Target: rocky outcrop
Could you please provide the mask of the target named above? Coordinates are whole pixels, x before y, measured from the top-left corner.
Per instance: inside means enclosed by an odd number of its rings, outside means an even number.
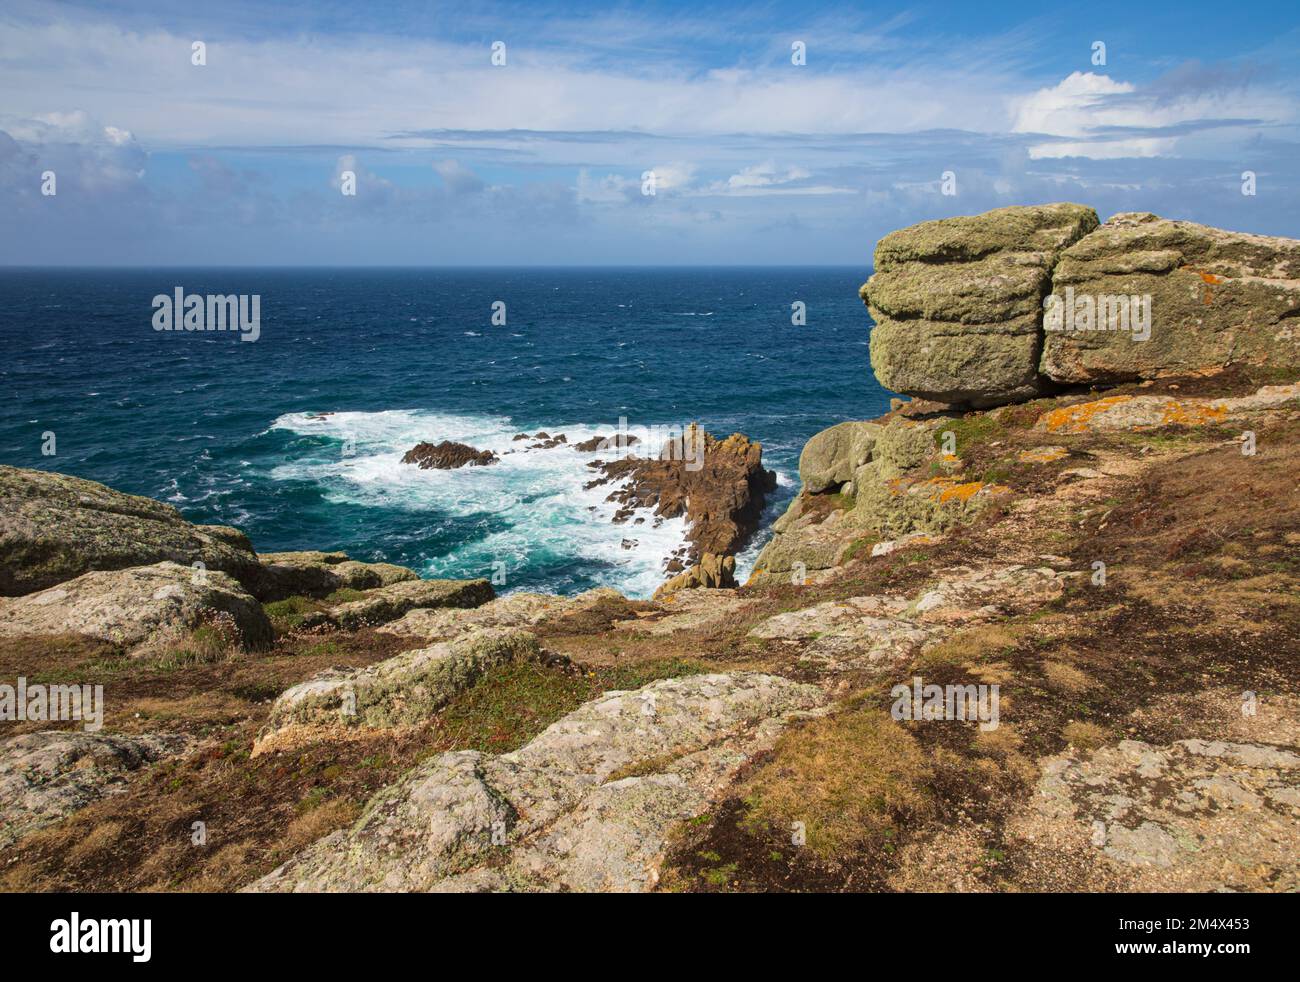
[[[1030,397],[1039,391],[1038,365],[1042,349],[1042,300],[1050,291],[1052,270],[1063,251],[1099,225],[1095,210],[1074,203],[997,209],[980,215],[925,222],[887,235],[877,244],[873,275],[860,291],[875,323],[871,336],[871,362],[877,378],[885,388],[942,402],[988,406]]]
[[[483,466],[494,463],[499,459],[494,452],[486,450],[478,450],[465,444],[445,440],[435,445],[427,442],[420,442],[402,457],[402,463],[415,464],[422,469],[452,469],[464,466]]]
[[[132,736],[70,731],[47,731],[20,735],[0,743],[0,849],[4,849],[27,834],[54,823],[98,799],[123,790],[130,773],[163,758],[182,753],[192,745],[192,740],[182,735],[160,734]]]
[[[418,574],[408,568],[388,563],[369,563],[352,560],[343,552],[299,551],[260,554],[262,567],[257,575],[252,592],[264,603],[295,596],[323,597],[340,589],[368,590],[401,582],[418,579]]]
[[[835,425],[818,433],[806,443],[800,457],[799,474],[804,489],[811,493],[837,490],[852,480],[856,470],[870,460],[881,427],[879,423],[850,421]]]
[[[737,673],[696,676],[657,682],[632,692],[610,692],[557,721],[519,750],[495,758],[470,750],[441,754],[414,769],[402,781],[376,795],[354,827],[327,836],[253,885],[253,891],[601,890],[644,891],[655,885],[668,834],[674,825],[706,810],[746,762],[771,747],[784,724],[823,705],[825,698],[817,688],[770,675]]]
[[[187,632],[206,624],[232,631],[245,646],[254,647],[269,644],[273,630],[260,604],[231,577],[221,572],[198,570],[169,561],[121,570],[88,573],[45,590],[17,598],[0,600],[0,637],[76,633],[106,641],[133,653],[141,653],[180,639]]]
[[[1149,213],[1121,213],[1064,251],[1052,275],[1052,292],[1061,304],[1061,316],[1055,324],[1048,317],[1040,372],[1055,381],[1065,383],[1111,383],[1220,369],[1231,364],[1300,366],[1300,241],[1232,232],[1188,222],[1163,219]],[[1135,340],[1135,334],[1147,332],[1133,322],[1133,302],[1113,309],[1100,298],[1149,298],[1149,337]],[[1065,298],[1073,299],[1075,331],[1066,328]],[[1091,312],[1093,324],[1080,323]]]
[[[1300,754],[1293,738],[1291,745],[1186,738],[1164,746],[1129,739],[1091,753],[1071,752],[1045,761],[1033,807],[1047,819],[1078,824],[1097,852],[1122,868],[1142,871],[1152,888],[1177,891],[1203,889],[1203,883],[1221,883],[1233,889],[1290,891],[1300,887],[1295,860],[1295,828],[1300,819]]]
[[[670,518],[686,516],[691,557],[695,561],[709,552],[721,556],[733,555],[756,532],[767,494],[775,488],[775,473],[762,468],[762,445],[736,433],[721,442],[692,423],[684,435],[665,444],[658,458],[628,457],[598,464],[603,477],[592,482],[592,486],[615,482],[619,485],[607,499],[623,505],[614,521],[625,521],[639,508],[652,509],[657,517]]]
[[[546,620],[581,614],[609,601],[624,602],[623,596],[611,588],[597,588],[572,597],[520,592],[496,598],[472,609],[444,608],[418,608],[408,612],[398,619],[377,628],[380,632],[436,639],[455,637],[480,628],[528,628]]]
[[[361,599],[345,602],[323,611],[306,615],[301,626],[307,628],[329,625],[349,630],[386,624],[416,609],[453,608],[473,608],[492,600],[495,594],[490,582],[486,579],[464,580],[428,580],[415,579],[400,581],[368,591]]]
[[[785,580],[802,583],[810,575],[842,565],[859,547],[916,534],[938,535],[965,521],[1009,492],[1006,486],[968,478],[958,473],[935,473],[936,468],[951,468],[960,463],[946,458],[936,444],[945,426],[942,418],[916,419],[895,415],[878,422],[843,424],[814,436],[804,454],[813,483],[804,485],[800,495],[773,525],[773,535],[756,560],[752,581]],[[833,491],[839,494],[834,500],[827,495]]]
[[[1141,213],[1122,213],[1098,227],[1094,211],[1075,204],[996,209],[981,215],[926,222],[885,236],[877,246],[874,273],[860,291],[876,323],[871,336],[871,358],[878,380],[888,389],[946,403],[986,407],[1024,399],[1055,385],[1110,383],[1215,372],[1234,364],[1300,367],[1300,241],[1237,233]]]
[[[607,437],[595,436],[588,440],[579,442],[573,445],[575,450],[582,452],[600,452],[614,450],[622,450],[637,444],[639,440],[636,436],[625,433],[616,433]]]
[[[197,526],[185,521],[173,507],[142,497],[120,493],[95,482],[57,473],[0,466],[0,596],[16,596],[47,588],[91,571],[121,569],[167,561],[229,573],[242,583],[251,587],[260,566],[242,533],[223,527]]]
[[[398,655],[362,669],[350,670],[331,669],[286,691],[275,701],[267,727],[259,740],[259,752],[271,747],[282,747],[304,729],[360,726],[378,728],[420,723],[427,720],[457,694],[472,685],[490,668],[513,661],[540,657],[541,651],[535,636],[522,631],[493,629],[476,631],[462,637]]]
[[[654,599],[658,600],[682,590],[699,588],[718,589],[728,589],[736,586],[734,573],[735,567],[735,560],[733,556],[721,556],[706,552],[697,564],[671,578],[657,589],[654,594]]]
[[[767,618],[748,632],[755,639],[792,641],[802,643],[801,660],[829,672],[872,667],[886,669],[919,651],[923,645],[937,641],[958,628],[1015,612],[1029,612],[1063,595],[1067,577],[1048,567],[1026,567],[1012,564],[981,567],[958,567],[940,571],[936,582],[911,596],[889,594],[856,597],[826,602]]]
[[[1245,419],[1251,413],[1276,407],[1300,398],[1300,382],[1289,385],[1263,387],[1253,394],[1234,398],[1177,398],[1169,396],[1117,395],[1061,407],[1044,413],[1035,424],[1035,429],[1054,434],[1069,434],[1115,430],[1139,431],[1167,426],[1197,426]]]

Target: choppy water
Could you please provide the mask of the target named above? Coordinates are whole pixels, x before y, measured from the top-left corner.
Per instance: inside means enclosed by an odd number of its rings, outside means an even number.
[[[407,564],[427,575],[482,576],[504,568],[509,588],[570,593],[602,584],[645,596],[663,579],[662,559],[682,541],[683,523],[613,525],[607,488],[584,491],[592,455],[565,448],[530,451],[510,438],[519,431],[565,433],[571,443],[614,430],[622,416],[632,431],[698,422],[720,437],[738,430],[759,441],[781,481],[767,521],[778,515],[797,488],[797,457],[808,436],[835,422],[883,413],[890,398],[870,373],[867,343],[870,323],[856,293],[866,269],[678,269],[0,271],[1,463],[61,470],[172,503],[191,521],[238,525],[261,551],[337,547],[359,558]],[[249,344],[233,334],[155,332],[151,298],[180,286],[188,292],[261,295],[261,338]],[[504,454],[499,464],[438,472],[400,464],[400,456],[417,441],[455,440]],[[791,326],[791,302],[807,303],[807,327]],[[506,301],[506,326],[491,325],[492,303]],[[41,455],[46,432],[55,434],[56,456]],[[756,554],[757,542],[741,559],[742,573]]]

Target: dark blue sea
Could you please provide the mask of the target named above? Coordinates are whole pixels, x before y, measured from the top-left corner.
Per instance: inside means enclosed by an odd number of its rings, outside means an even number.
[[[412,270],[0,270],[0,462],[75,474],[170,503],[191,521],[238,526],[260,551],[342,548],[356,558],[404,563],[429,576],[486,576],[504,570],[507,588],[571,593],[603,584],[645,596],[663,579],[662,559],[683,540],[681,521],[614,526],[606,488],[586,491],[591,455],[568,448],[526,451],[513,434],[543,430],[576,441],[613,432],[622,417],[633,434],[665,433],[696,420],[719,437],[738,431],[763,443],[765,462],[780,478],[766,521],[777,517],[797,490],[797,457],[806,438],[837,421],[872,417],[887,410],[889,397],[870,373],[867,343],[871,324],[856,292],[869,269],[807,268]],[[188,293],[260,295],[260,338],[247,343],[236,333],[155,331],[151,299],[179,288]],[[447,471],[422,470],[399,461],[420,440],[457,440],[502,454],[500,464]],[[806,303],[807,326],[791,325],[793,301]],[[492,304],[506,303],[506,325],[492,325]],[[761,539],[740,558],[746,573]],[[41,452],[53,432],[55,456]]]

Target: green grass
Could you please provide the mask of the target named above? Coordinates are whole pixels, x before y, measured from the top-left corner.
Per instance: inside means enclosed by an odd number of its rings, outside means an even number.
[[[301,625],[306,615],[319,610],[321,606],[317,601],[305,596],[293,596],[285,599],[264,604],[264,610],[277,633],[292,630]]]
[[[534,662],[514,662],[493,670],[472,687],[456,696],[439,716],[440,726],[451,747],[498,754],[518,748],[551,724],[605,691],[635,689],[657,680],[701,673],[704,667],[687,659],[671,658],[594,670],[583,675],[563,668],[542,666]]]

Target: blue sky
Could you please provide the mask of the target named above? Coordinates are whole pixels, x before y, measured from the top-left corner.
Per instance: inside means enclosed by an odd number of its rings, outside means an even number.
[[[1012,204],[1072,199],[1112,213],[1137,210],[1267,234],[1300,235],[1300,15],[1294,2],[1235,7],[1194,3],[980,4],[638,3],[634,4],[204,3],[180,14],[163,3],[36,3],[8,0],[0,16],[0,264],[404,265],[866,263],[878,236],[916,221]],[[355,197],[339,191],[345,170],[358,176]],[[56,173],[57,195],[41,195],[45,171]],[[193,42],[206,44],[206,65],[191,64]],[[1256,174],[1256,195],[1241,194],[1244,171]],[[492,65],[492,45],[505,44],[505,65]],[[646,171],[655,173],[655,195],[641,193]],[[794,42],[803,43],[807,64],[792,64]],[[955,174],[955,194],[943,194],[943,173]]]

